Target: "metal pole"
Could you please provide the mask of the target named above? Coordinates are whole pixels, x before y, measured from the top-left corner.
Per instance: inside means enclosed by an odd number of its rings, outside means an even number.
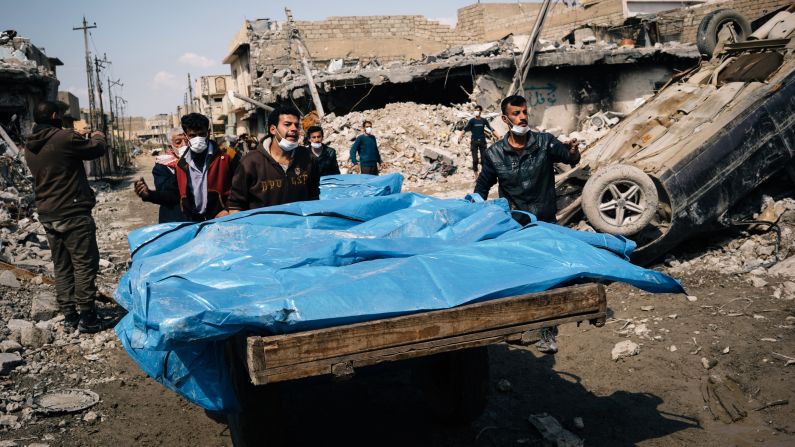
[[[314,105],[319,118],[323,118],[325,114],[311,71],[310,65],[306,55],[307,52],[305,48],[299,31],[295,26],[291,11],[287,8],[285,8],[285,13],[287,18],[289,37],[291,41],[295,41],[296,45],[297,46],[303,69]]]
[[[85,16],[84,15],[81,27],[73,27],[73,30],[82,30],[84,35],[84,42],[87,78],[88,89],[89,111],[89,127],[93,129],[96,123],[94,115],[95,111],[95,107],[94,88],[92,64],[89,46],[88,29],[97,28],[96,23],[90,26],[87,23]]]
[[[542,29],[551,4],[551,0],[544,0],[542,6],[539,11],[536,21],[521,58],[519,66],[516,67],[516,72],[513,80],[508,92],[509,95],[517,94],[523,90],[523,85],[533,61],[535,54],[535,50],[538,38]]]

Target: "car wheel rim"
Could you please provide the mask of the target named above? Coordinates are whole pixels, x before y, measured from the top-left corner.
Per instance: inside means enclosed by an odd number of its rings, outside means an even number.
[[[601,202],[599,206],[599,211],[603,220],[616,226],[620,226],[637,221],[646,210],[647,206],[645,198],[643,194],[641,186],[634,182],[625,180],[623,181],[610,183],[601,194]]]

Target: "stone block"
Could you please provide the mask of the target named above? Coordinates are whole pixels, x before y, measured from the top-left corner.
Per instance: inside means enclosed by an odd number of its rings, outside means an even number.
[[[55,317],[59,311],[59,307],[56,298],[53,294],[46,292],[42,292],[33,298],[31,309],[31,319],[35,321],[40,321],[49,320]]]

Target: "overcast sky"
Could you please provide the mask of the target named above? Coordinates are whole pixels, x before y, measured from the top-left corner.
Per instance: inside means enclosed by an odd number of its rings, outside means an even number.
[[[329,16],[364,15],[407,15],[418,14],[450,24],[456,22],[457,9],[476,2],[476,0],[451,0],[387,2],[353,0],[344,2],[297,0],[287,5],[263,0],[225,0],[221,1],[191,0],[132,1],[86,0],[60,1],[26,0],[5,6],[0,18],[0,30],[15,29],[21,36],[30,38],[34,45],[45,48],[47,55],[63,60],[64,66],[58,68],[59,89],[71,91],[79,97],[81,107],[87,107],[85,61],[82,31],[73,31],[72,27],[80,27],[84,13],[90,25],[96,22],[97,28],[91,30],[90,49],[101,57],[104,53],[112,63],[108,69],[112,79],[120,79],[124,86],[119,94],[127,99],[129,112],[134,115],[150,116],[159,113],[174,113],[176,106],[182,103],[187,86],[187,73],[193,77],[210,74],[229,74],[229,67],[221,62],[226,54],[229,43],[245,19],[265,18],[284,19],[283,6],[289,6],[297,20],[320,20]],[[107,89],[104,74],[103,85]]]

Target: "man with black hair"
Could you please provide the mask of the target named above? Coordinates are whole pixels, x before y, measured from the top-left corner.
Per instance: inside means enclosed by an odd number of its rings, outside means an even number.
[[[379,169],[383,166],[382,161],[375,136],[372,135],[372,122],[366,119],[363,123],[364,133],[358,136],[351,147],[350,152],[350,160],[353,166],[354,171],[358,171],[362,174],[379,175]]]
[[[260,142],[257,148],[244,156],[239,170],[235,173],[229,203],[230,212],[240,211],[295,202],[320,199],[318,164],[307,147],[299,145],[300,137],[300,111],[291,107],[278,107],[268,115],[268,136]]]
[[[96,277],[100,258],[96,238],[96,227],[91,212],[96,203],[94,193],[89,184],[83,162],[101,157],[107,151],[104,133],[92,132],[88,138],[69,129],[64,129],[58,105],[45,100],[37,105],[34,112],[35,126],[26,144],[25,159],[34,179],[35,199],[40,221],[45,229],[52,256],[55,276],[57,301],[64,316],[64,325],[67,330],[77,329],[85,333],[97,332],[103,328],[96,312],[95,300],[97,295]]]
[[[311,126],[307,131],[307,135],[312,155],[318,165],[319,176],[333,175],[340,174],[339,166],[337,160],[336,150],[326,145],[323,141],[324,134],[323,129],[319,126]]]
[[[182,212],[188,220],[196,222],[229,215],[228,202],[232,186],[232,178],[240,163],[240,155],[232,148],[221,148],[213,141],[209,139],[209,118],[198,113],[191,113],[181,117],[181,126],[188,140],[188,149],[177,162],[175,170],[179,196],[179,202]]]
[[[481,105],[476,105],[474,113],[475,116],[469,120],[463,130],[464,132],[471,131],[471,152],[473,163],[473,170],[476,177],[479,171],[479,158],[483,159],[483,153],[487,147],[485,129],[489,129],[493,133],[495,132],[487,119],[481,117],[482,109]]]
[[[517,95],[506,97],[501,103],[502,119],[511,129],[501,140],[488,147],[483,156],[483,168],[476,182],[475,192],[487,200],[489,191],[494,184],[499,182],[499,196],[508,200],[511,209],[530,212],[540,220],[554,223],[556,219],[556,195],[554,185],[554,176],[553,163],[557,162],[575,165],[581,160],[576,141],[570,141],[567,146],[549,133],[531,131],[528,125],[528,110],[525,98]],[[518,213],[513,216],[522,225],[530,222],[529,216]]]
[[[575,139],[566,145],[549,133],[531,131],[528,125],[528,109],[525,97],[513,95],[506,98],[501,103],[502,119],[510,128],[509,132],[499,141],[489,147],[483,155],[483,168],[476,182],[475,192],[486,200],[492,186],[499,181],[499,196],[507,200],[512,210],[524,211],[534,214],[539,220],[554,223],[556,219],[556,198],[553,163],[558,162],[575,165],[581,160]],[[538,350],[545,353],[557,353],[556,337],[557,326],[541,330],[541,339],[536,345]],[[513,217],[522,225],[530,224],[530,218],[525,214],[514,212]]]

